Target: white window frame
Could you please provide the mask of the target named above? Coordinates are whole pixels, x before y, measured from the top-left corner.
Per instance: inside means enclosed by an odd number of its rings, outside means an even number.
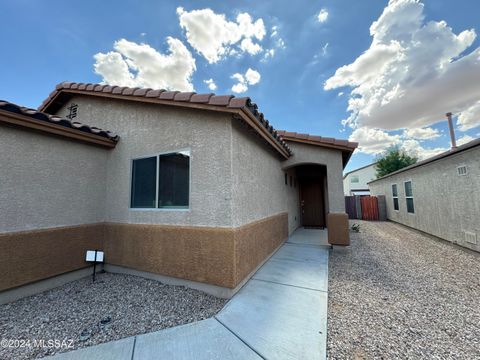
[[[411,215],[415,215],[415,203],[413,193],[413,181],[410,179],[403,182],[404,186],[403,189],[405,197],[406,212]],[[414,211],[413,213],[408,211],[407,199],[413,199]],[[411,186],[412,196],[407,196],[406,191],[405,184],[407,183],[410,182],[411,184]]]
[[[350,183],[353,184],[359,184],[360,182],[360,176],[358,175],[354,175],[352,174],[350,179]],[[357,181],[353,181],[354,177]]]
[[[148,155],[131,158],[130,163],[130,169],[129,192],[129,207],[128,205],[130,211],[162,211],[185,212],[189,212],[191,209],[191,171],[192,153],[191,148],[183,148],[177,150],[161,152]],[[159,188],[159,174],[160,156],[172,154],[189,151],[189,185],[188,204],[188,208],[177,208],[173,207],[169,208],[158,208]],[[133,168],[133,164],[135,160],[139,160],[152,157],[156,157],[156,185],[155,208],[132,208],[132,203],[131,202],[132,196]]]
[[[391,186],[392,197],[393,209],[394,211],[399,212],[400,206],[399,198],[398,193],[398,184],[396,183],[392,183]],[[394,184],[396,186],[397,194],[395,197],[393,193],[393,188]],[[395,203],[394,199],[397,199],[398,207],[398,209],[395,209]]]

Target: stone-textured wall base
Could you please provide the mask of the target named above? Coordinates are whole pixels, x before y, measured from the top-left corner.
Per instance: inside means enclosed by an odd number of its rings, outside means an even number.
[[[104,229],[103,223],[40,230],[16,232],[0,234],[0,291],[44,279],[89,266],[85,261],[85,253],[87,249],[102,249]]]
[[[86,267],[85,256],[86,249],[99,249],[105,251],[105,263],[146,272],[227,288],[234,289],[240,284],[270,255],[288,238],[288,217],[286,212],[235,228],[192,227],[136,224],[105,223],[0,234],[0,291],[13,288]]]

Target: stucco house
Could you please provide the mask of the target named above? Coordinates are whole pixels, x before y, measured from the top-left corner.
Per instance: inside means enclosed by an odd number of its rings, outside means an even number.
[[[357,144],[346,141],[274,130],[271,124],[248,98],[90,84],[61,83],[37,110],[26,109],[7,102],[0,102],[0,199],[0,291],[7,291],[44,279],[85,268],[84,254],[87,249],[105,250],[105,270],[151,276],[197,288],[219,296],[230,297],[268,257],[300,226],[327,227],[330,238],[349,236],[344,205],[342,172]]]
[[[370,195],[370,191],[368,185],[368,183],[376,178],[376,163],[372,163],[346,173],[343,178],[344,188],[344,196],[363,195]]]
[[[480,251],[480,138],[470,142],[387,175],[368,184],[373,195],[386,195],[387,215],[388,219],[400,223],[473,250]]]

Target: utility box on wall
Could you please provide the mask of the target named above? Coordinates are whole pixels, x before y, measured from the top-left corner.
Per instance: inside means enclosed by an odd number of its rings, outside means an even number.
[[[345,213],[328,213],[328,244],[335,245],[346,246],[350,245],[349,230],[348,215]]]

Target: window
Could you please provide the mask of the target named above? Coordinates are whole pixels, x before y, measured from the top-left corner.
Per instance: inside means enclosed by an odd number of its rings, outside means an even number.
[[[131,208],[159,208],[188,209],[189,205],[190,160],[190,151],[181,151],[145,158],[137,159],[133,159],[132,170],[131,203]]]
[[[288,185],[288,176],[286,172],[284,176],[285,178],[285,185]]]
[[[412,186],[412,182],[410,181],[408,181],[404,183],[405,190],[405,194],[407,210],[408,213],[414,213],[414,204]]]
[[[392,184],[392,192],[393,204],[394,210],[399,210],[399,206],[398,193],[397,184]]]
[[[354,183],[359,183],[359,176],[357,175],[352,175],[351,177],[351,181],[349,182]]]

